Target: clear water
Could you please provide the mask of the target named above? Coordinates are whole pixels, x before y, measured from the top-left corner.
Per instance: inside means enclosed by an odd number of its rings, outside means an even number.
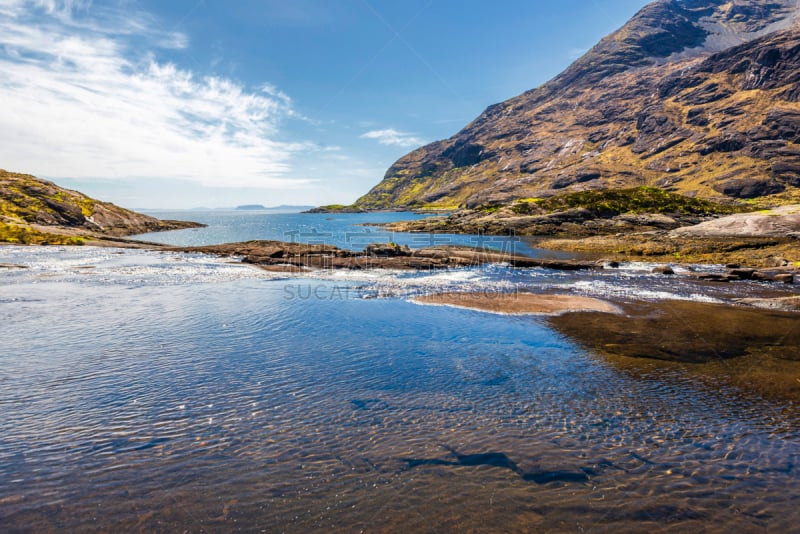
[[[703,286],[641,274],[645,265],[627,264],[620,272],[572,273],[490,267],[442,272],[324,272],[293,279],[209,256],[77,247],[0,247],[0,262],[28,267],[0,272],[0,531],[245,531],[288,532],[330,531],[483,532],[580,531],[792,531],[800,520],[800,419],[795,398],[770,398],[694,366],[612,358],[593,353],[558,333],[545,318],[501,316],[460,309],[415,305],[408,296],[447,290],[553,290],[625,300],[666,298],[723,301],[761,286]]]
[[[162,219],[188,220],[209,225],[204,228],[145,234],[135,237],[142,240],[184,246],[198,246],[254,240],[271,240],[334,245],[344,249],[363,250],[368,244],[393,242],[415,248],[442,245],[462,245],[493,249],[539,257],[565,257],[564,254],[535,248],[535,240],[531,238],[448,234],[423,234],[392,232],[374,225],[378,223],[385,223],[420,219],[426,216],[408,212],[321,214],[291,213],[287,214],[252,211],[181,211],[171,212],[159,211],[150,214]]]

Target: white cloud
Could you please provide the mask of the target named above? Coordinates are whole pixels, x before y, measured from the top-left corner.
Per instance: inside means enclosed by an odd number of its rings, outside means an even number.
[[[380,130],[372,130],[361,135],[361,138],[376,140],[379,144],[390,146],[397,146],[407,148],[423,145],[426,142],[413,134],[398,131],[394,129],[384,129]]]
[[[104,178],[156,177],[191,180],[210,186],[249,187],[272,187],[286,184],[292,156],[300,151],[312,149],[310,144],[281,142],[280,122],[294,114],[290,97],[267,83],[252,91],[235,81],[219,77],[205,77],[156,60],[153,52],[158,48],[183,48],[189,45],[185,34],[157,31],[151,15],[96,7],[84,0],[0,0],[0,94],[4,103],[0,110],[0,167],[53,177]]]

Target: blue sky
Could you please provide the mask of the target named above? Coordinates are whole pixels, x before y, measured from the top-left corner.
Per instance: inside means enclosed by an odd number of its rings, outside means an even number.
[[[618,28],[648,2],[644,0],[477,1],[473,0],[209,0],[0,0],[0,168],[34,174],[130,208],[185,208],[208,206],[349,203],[376,184],[393,161],[422,144],[453,135],[487,107],[546,82],[608,33]]]

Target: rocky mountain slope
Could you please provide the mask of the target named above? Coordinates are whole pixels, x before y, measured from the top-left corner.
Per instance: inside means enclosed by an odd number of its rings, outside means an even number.
[[[800,0],[659,0],[645,7],[621,29],[606,38],[556,78],[538,88],[491,107],[453,137],[420,148],[401,158],[389,169],[383,181],[354,205],[358,209],[475,207],[578,190],[654,186],[687,195],[719,200],[754,199],[768,203],[800,200]]]
[[[199,226],[195,223],[176,221],[164,221],[128,210],[107,202],[98,201],[78,192],[62,188],[51,182],[29,175],[10,172],[0,169],[0,241],[31,243],[49,242],[78,243],[84,237],[108,236],[117,237],[143,233]]]

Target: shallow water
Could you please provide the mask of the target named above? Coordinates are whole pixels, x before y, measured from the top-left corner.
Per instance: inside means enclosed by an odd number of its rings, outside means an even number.
[[[0,263],[23,264],[26,269],[0,271],[0,523],[6,531],[310,531],[643,531],[647,532],[793,530],[800,520],[800,416],[794,391],[770,397],[731,378],[736,366],[765,364],[759,355],[695,366],[605,354],[562,334],[548,318],[499,316],[467,310],[414,305],[408,297],[424,293],[461,290],[570,292],[608,298],[627,306],[668,297],[686,302],[725,302],[744,293],[761,294],[768,288],[756,283],[716,286],[641,274],[647,266],[630,263],[618,271],[574,273],[489,267],[442,272],[322,272],[295,279],[208,256],[92,248],[0,247]],[[791,287],[772,288],[768,291],[790,295]]]

